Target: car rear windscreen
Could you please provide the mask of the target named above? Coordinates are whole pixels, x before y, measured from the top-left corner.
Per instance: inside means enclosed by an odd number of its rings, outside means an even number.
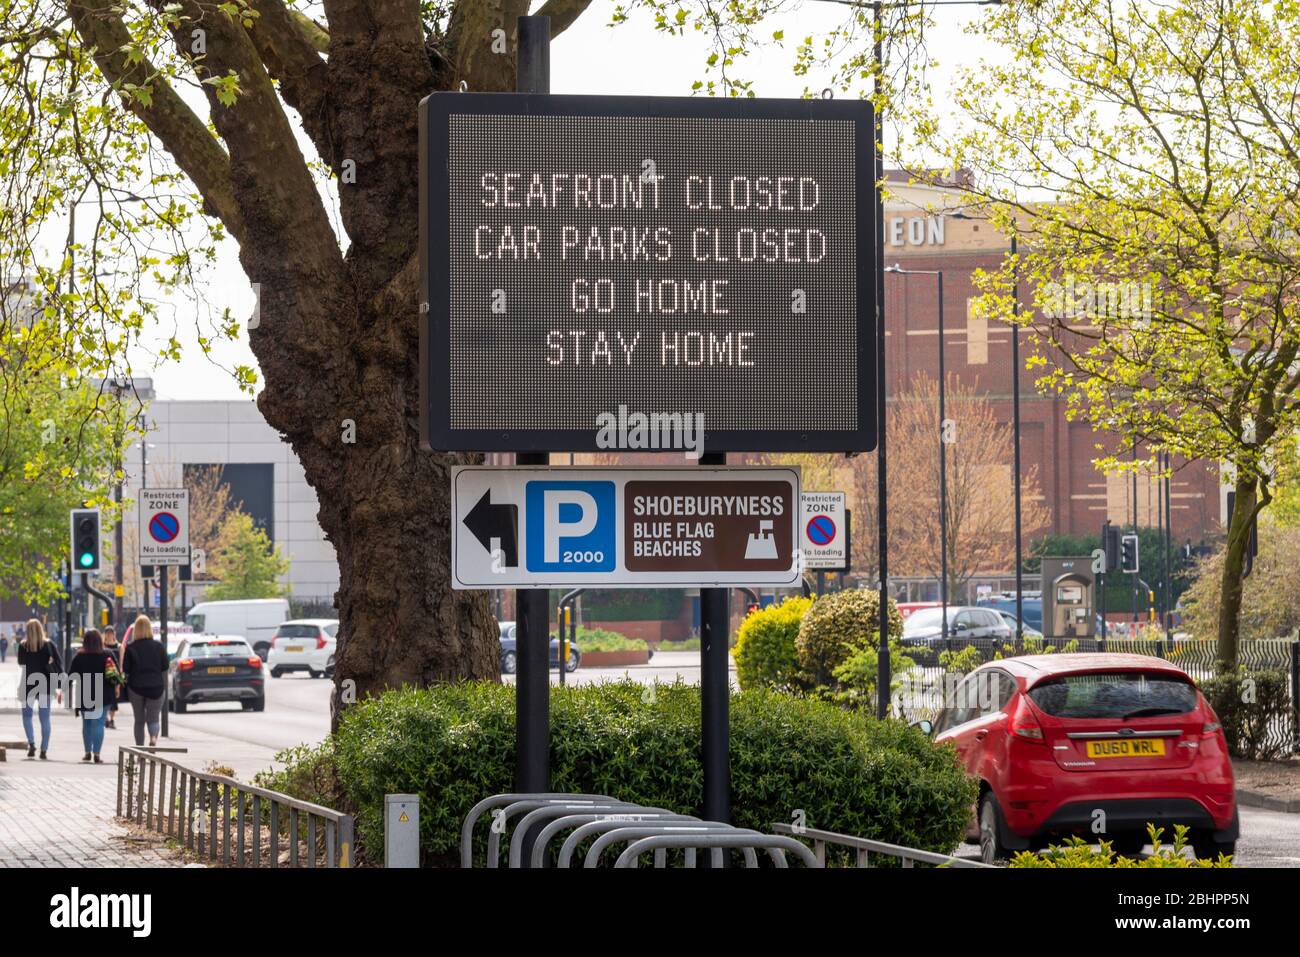
[[[233,656],[248,657],[253,654],[252,650],[245,642],[214,642],[212,643],[198,643],[191,645],[187,651],[187,656],[196,659]]]
[[[284,638],[316,638],[318,629],[316,625],[296,625],[286,624],[280,626],[277,630],[277,637]]]
[[[1069,675],[1049,680],[1033,687],[1028,693],[1035,705],[1048,715],[1064,718],[1126,718],[1187,713],[1196,707],[1198,693],[1193,685],[1175,676],[1140,672],[1108,672],[1089,674]]]

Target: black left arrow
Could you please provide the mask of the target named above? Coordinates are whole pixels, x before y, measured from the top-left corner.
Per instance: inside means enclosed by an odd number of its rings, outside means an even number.
[[[491,492],[489,488],[464,518],[463,523],[488,552],[492,552],[491,539],[496,538],[500,540],[500,547],[504,557],[504,567],[518,567],[517,529],[518,523],[518,507],[514,504],[491,504],[490,499]]]

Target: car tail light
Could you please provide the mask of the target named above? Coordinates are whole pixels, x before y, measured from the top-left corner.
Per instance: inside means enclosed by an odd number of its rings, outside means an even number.
[[[260,668],[262,664],[262,659],[258,656],[255,655],[248,658],[248,663],[251,667]]]
[[[1017,706],[1013,711],[1008,724],[1008,730],[1017,738],[1033,743],[1045,744],[1044,732],[1026,703],[1023,697],[1018,700]]]
[[[1220,723],[1217,721],[1208,721],[1203,724],[1202,730],[1202,734],[1207,735],[1212,735],[1221,732],[1222,728]]]
[[[318,633],[316,641],[316,646],[317,650],[325,648],[327,643],[326,639],[323,633]]]
[[[195,663],[193,659],[186,658],[178,661],[178,669],[182,671],[187,671],[193,669]]]

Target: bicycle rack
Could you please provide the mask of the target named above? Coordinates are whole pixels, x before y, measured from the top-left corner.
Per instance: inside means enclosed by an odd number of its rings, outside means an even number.
[[[630,803],[603,794],[545,793],[500,793],[477,802],[467,815],[461,829],[461,867],[473,867],[473,836],[478,820],[491,811],[485,866],[492,869],[500,866],[502,836],[508,834],[509,848],[506,867],[521,868],[525,860],[534,868],[547,866],[547,850],[561,834],[566,835],[555,857],[555,867],[569,868],[580,844],[592,841],[581,865],[585,868],[599,867],[603,853],[611,847],[625,845],[614,866],[621,869],[638,866],[641,854],[653,852],[654,868],[666,868],[669,850],[682,850],[685,867],[695,868],[699,849],[708,849],[713,867],[722,867],[727,849],[741,851],[746,869],[760,866],[757,851],[762,850],[776,868],[788,868],[787,851],[811,868],[823,865],[803,843],[786,837],[709,821],[663,808]]]

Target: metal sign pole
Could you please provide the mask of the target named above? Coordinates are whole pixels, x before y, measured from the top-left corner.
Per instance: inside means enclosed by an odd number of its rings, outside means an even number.
[[[548,592],[542,588],[516,591],[517,624],[516,725],[517,764],[516,769],[516,791],[523,793],[541,793],[550,791],[549,760],[549,633]],[[517,91],[521,93],[550,93],[550,18],[545,16],[523,16],[518,19]],[[549,465],[548,453],[518,453],[515,462],[521,465]],[[525,847],[524,861],[531,858]]]
[[[161,641],[165,654],[168,648],[168,589],[169,567],[161,564],[158,568],[159,576],[159,593]],[[167,690],[168,686],[167,675],[164,673],[164,685],[161,715],[161,737],[169,737],[169,728]]]
[[[729,589],[706,588],[700,590],[701,624],[701,701],[703,793],[702,817],[706,820],[730,824],[729,737]],[[704,453],[699,460],[699,465],[726,465],[726,453]]]
[[[888,651],[889,618],[888,565],[888,490],[886,442],[886,342],[884,288],[884,238],[885,234],[883,184],[884,175],[883,130],[880,99],[882,88],[880,75],[883,69],[883,28],[881,3],[876,1],[873,5],[874,52],[875,72],[873,88],[876,107],[873,111],[875,143],[875,265],[877,340],[876,372],[878,537],[879,543],[879,647],[885,650],[878,655],[877,693],[877,716],[884,719],[889,713],[891,680],[891,663]]]

